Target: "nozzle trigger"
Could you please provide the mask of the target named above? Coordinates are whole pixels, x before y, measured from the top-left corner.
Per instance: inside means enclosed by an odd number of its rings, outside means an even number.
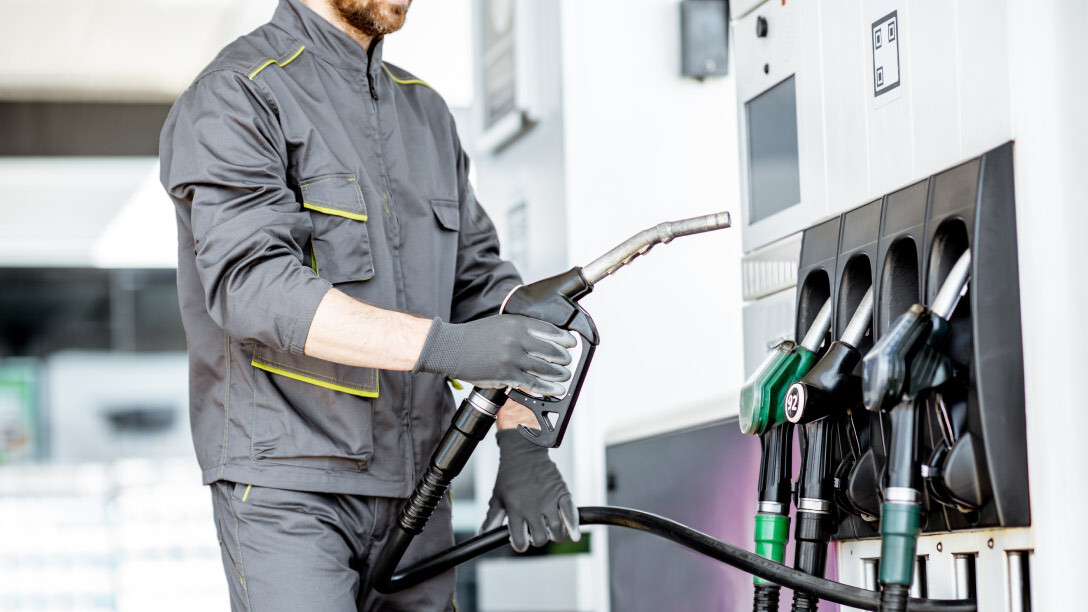
[[[508,397],[532,411],[536,417],[539,427],[538,432],[523,425],[519,425],[518,430],[524,438],[537,445],[548,448],[556,448],[561,444],[584,380],[596,346],[588,341],[583,341],[583,349],[576,367],[572,373],[572,381],[566,393],[560,397],[536,397],[515,389],[509,392]]]

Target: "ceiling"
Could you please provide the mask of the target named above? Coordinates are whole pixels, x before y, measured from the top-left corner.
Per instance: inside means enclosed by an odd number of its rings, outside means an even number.
[[[0,0],[0,36],[6,50],[0,55],[0,99],[16,100],[161,102],[173,100],[228,42],[269,20],[278,0],[15,0]],[[471,64],[470,0],[434,0],[415,4],[404,29],[391,36],[386,46],[386,57],[422,77],[444,94],[450,106],[467,106],[471,100]]]
[[[16,123],[7,122],[9,138],[41,146],[16,148],[0,158],[0,267],[42,267],[167,268],[176,266],[176,230],[173,206],[159,184],[156,158],[116,156],[118,151],[134,149],[120,146],[140,122],[134,110],[141,104],[150,108],[144,115],[162,113],[225,44],[269,20],[279,0],[0,0],[0,35],[6,51],[0,55],[0,101],[25,101],[7,104]],[[472,98],[471,0],[433,0],[415,3],[404,30],[388,37],[384,56],[428,81],[462,117]],[[157,137],[160,120],[143,131]],[[112,115],[104,112],[102,106],[116,106]]]

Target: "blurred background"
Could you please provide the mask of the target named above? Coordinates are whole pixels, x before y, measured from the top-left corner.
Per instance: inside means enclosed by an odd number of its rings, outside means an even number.
[[[186,348],[175,288],[176,234],[173,206],[158,183],[158,132],[174,100],[224,45],[270,19],[277,0],[0,0],[0,34],[6,45],[0,57],[0,610],[70,611],[228,610],[226,586],[206,488],[201,486],[188,428]],[[530,280],[591,259],[636,231],[659,221],[725,209],[736,193],[735,95],[728,77],[698,81],[681,75],[678,0],[600,3],[519,0],[421,0],[413,5],[404,29],[387,40],[383,57],[423,78],[445,97],[474,160],[473,177],[480,198],[499,228],[506,254]],[[712,280],[677,298],[697,273],[669,274],[669,266],[740,257],[739,238],[723,236],[670,247],[671,257],[651,259],[588,303],[613,345],[597,354],[594,377],[583,393],[583,424],[566,448],[554,452],[583,504],[604,502],[604,442],[717,416],[734,409],[727,396],[741,382],[740,349],[721,329],[700,330],[696,320],[707,311],[739,318],[737,265],[714,271]],[[459,609],[516,609],[519,595],[542,579],[566,580],[567,587],[548,609],[604,609],[607,601],[603,533],[578,549],[521,560],[513,569],[500,558],[459,572]],[[471,468],[457,483],[454,519],[461,538],[473,534],[483,515],[495,470]],[[666,406],[630,384],[629,372],[643,368],[654,377],[705,381],[676,389]],[[647,327],[645,317],[668,308],[679,325]],[[487,443],[473,463],[492,466],[498,453]],[[694,331],[705,345],[693,350],[683,344]],[[480,580],[505,587],[481,591]]]

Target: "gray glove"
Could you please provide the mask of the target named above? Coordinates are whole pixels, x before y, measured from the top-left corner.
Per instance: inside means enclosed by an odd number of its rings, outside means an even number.
[[[571,373],[567,367],[572,361],[569,349],[577,345],[572,335],[548,323],[520,315],[497,315],[462,324],[450,324],[435,318],[414,371],[438,373],[468,382],[480,388],[499,388],[514,387],[528,393],[551,396],[564,394],[564,386],[558,383],[569,380]]]
[[[516,429],[499,430],[496,435],[500,453],[498,474],[487,514],[481,530],[486,531],[502,525],[503,519],[507,517],[511,545],[516,552],[526,552],[530,543],[534,546],[542,546],[549,540],[556,542],[562,541],[568,533],[573,541],[580,541],[579,516],[571,495],[558,469],[548,456],[548,449],[533,444],[522,437]]]

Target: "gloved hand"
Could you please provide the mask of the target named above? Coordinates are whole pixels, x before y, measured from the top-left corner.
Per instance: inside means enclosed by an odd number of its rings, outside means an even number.
[[[577,344],[571,334],[545,322],[525,316],[501,314],[462,324],[450,324],[435,318],[414,370],[442,374],[468,382],[480,388],[496,388],[515,387],[527,393],[549,396],[563,395],[564,387],[559,383],[570,379],[571,373],[567,366],[573,361],[569,349]]]
[[[503,519],[507,517],[511,545],[516,552],[525,552],[531,542],[533,546],[542,546],[549,540],[556,542],[562,541],[568,533],[573,541],[580,540],[578,512],[571,495],[555,464],[549,458],[547,448],[537,446],[522,437],[515,428],[497,431],[496,437],[500,450],[498,474],[487,514],[481,530],[486,531],[502,525]]]

